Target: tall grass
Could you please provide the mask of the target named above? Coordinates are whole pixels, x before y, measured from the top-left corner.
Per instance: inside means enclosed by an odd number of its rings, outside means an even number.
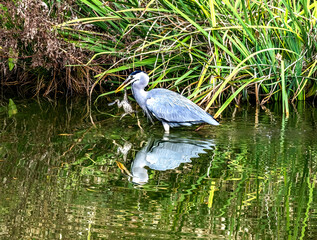
[[[271,101],[281,101],[287,110],[289,101],[303,100],[316,95],[317,87],[316,81],[317,57],[316,47],[317,33],[316,23],[317,17],[317,2],[308,0],[296,1],[258,1],[208,0],[187,1],[157,0],[145,1],[140,5],[135,1],[131,0],[123,2],[91,0],[78,0],[84,17],[57,26],[65,37],[70,36],[77,45],[95,52],[94,56],[88,64],[103,63],[104,71],[96,76],[96,82],[107,80],[118,84],[118,79],[110,76],[121,76],[136,68],[148,71],[153,79],[151,87],[159,85],[181,92],[194,101],[206,107],[220,107],[214,117],[217,117],[233,100],[238,104],[243,100],[255,101],[261,104]],[[102,31],[96,31],[94,26],[88,31],[79,30],[82,24],[97,26]]]

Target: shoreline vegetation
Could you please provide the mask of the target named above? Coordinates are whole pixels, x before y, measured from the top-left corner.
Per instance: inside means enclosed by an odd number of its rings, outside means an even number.
[[[208,0],[187,1],[183,0],[109,1],[89,0],[47,1],[33,0],[15,0],[11,1],[0,1],[0,67],[1,89],[13,89],[16,95],[29,96],[85,95],[99,94],[98,98],[114,93],[114,89],[132,70],[139,69],[148,72],[151,78],[150,88],[159,87],[168,88],[183,94],[207,110],[213,107],[218,108],[215,118],[230,104],[240,104],[243,100],[264,105],[268,102],[280,102],[287,117],[289,113],[289,104],[301,100],[314,101],[317,95],[317,2],[306,0],[298,1],[284,0],[280,1]]]

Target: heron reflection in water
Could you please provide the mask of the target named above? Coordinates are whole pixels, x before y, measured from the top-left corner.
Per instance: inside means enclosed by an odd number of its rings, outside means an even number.
[[[143,184],[147,183],[149,179],[148,175],[147,168],[160,171],[164,171],[174,169],[178,167],[183,163],[187,163],[191,162],[191,159],[199,157],[199,154],[206,153],[206,150],[214,148],[214,141],[210,139],[206,140],[199,140],[188,138],[181,138],[174,136],[166,136],[161,139],[149,139],[148,143],[137,153],[133,162],[131,166],[131,173],[127,171],[123,165],[118,165],[121,169],[127,172],[132,182],[138,184]]]
[[[220,125],[213,117],[191,101],[185,97],[175,92],[165,89],[159,88],[148,91],[144,90],[149,82],[149,76],[145,72],[137,70],[130,74],[128,77],[116,91],[118,92],[130,84],[132,84],[132,92],[135,99],[142,109],[148,118],[153,124],[153,118],[155,118],[162,122],[165,132],[168,133],[171,127],[187,126],[191,126],[195,124],[207,123],[211,125]]]

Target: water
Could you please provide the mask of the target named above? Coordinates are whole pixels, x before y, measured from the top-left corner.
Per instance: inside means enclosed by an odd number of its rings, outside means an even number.
[[[191,128],[173,129],[169,136],[164,135],[161,124],[149,125],[140,113],[138,118],[144,129],[143,133],[138,126],[136,116],[126,116],[120,121],[120,111],[115,107],[93,108],[91,114],[85,101],[59,101],[54,104],[44,100],[39,102],[29,100],[16,102],[18,113],[8,115],[7,102],[0,103],[0,207],[0,239],[316,239],[317,233],[316,173],[317,151],[316,110],[307,103],[301,103],[293,109],[288,119],[282,118],[281,109],[276,106],[271,106],[265,109],[248,106],[229,110],[222,115],[220,127],[207,126],[196,132]]]

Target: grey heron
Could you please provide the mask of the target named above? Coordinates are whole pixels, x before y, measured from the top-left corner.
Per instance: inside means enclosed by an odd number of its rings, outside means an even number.
[[[189,126],[196,124],[207,123],[213,125],[220,125],[213,117],[187,98],[175,92],[165,89],[159,88],[148,91],[144,90],[149,82],[149,77],[147,73],[137,70],[130,74],[126,80],[116,89],[116,93],[120,91],[130,84],[132,84],[132,93],[135,99],[153,124],[153,117],[162,122],[165,132],[169,133],[170,127]]]

